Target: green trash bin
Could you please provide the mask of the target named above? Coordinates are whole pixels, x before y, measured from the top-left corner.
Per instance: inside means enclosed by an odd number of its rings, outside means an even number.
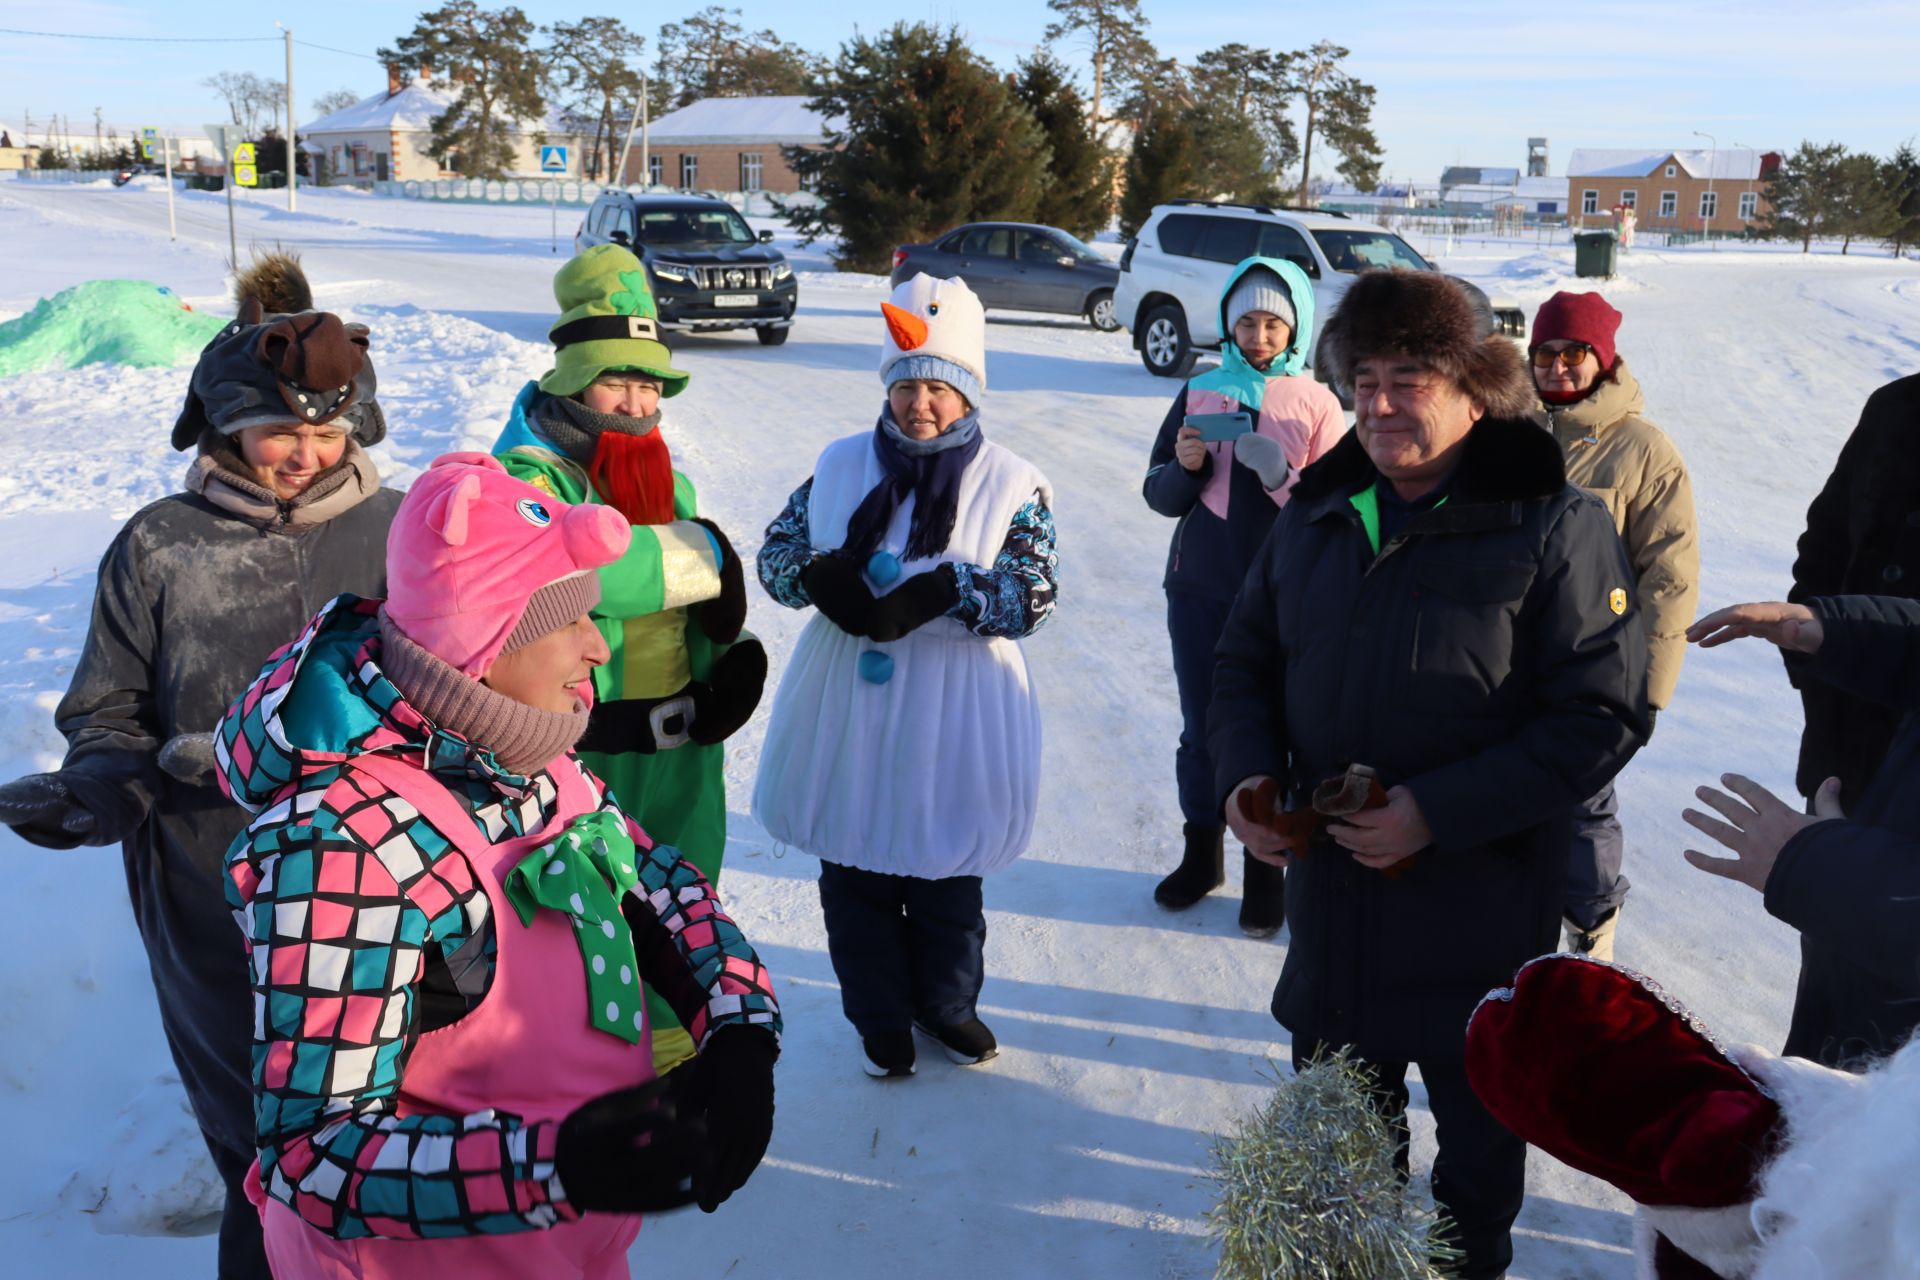
[[[1613,229],[1576,232],[1574,238],[1576,276],[1582,278],[1610,278],[1616,274],[1618,250],[1618,235]]]

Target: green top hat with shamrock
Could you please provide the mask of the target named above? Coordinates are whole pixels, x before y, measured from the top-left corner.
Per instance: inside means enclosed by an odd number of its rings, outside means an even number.
[[[601,244],[574,256],[556,275],[553,288],[562,313],[548,333],[556,348],[554,367],[539,380],[541,390],[556,396],[574,396],[604,372],[632,371],[658,378],[664,383],[662,395],[670,398],[686,388],[690,375],[672,367],[670,350],[664,343],[644,266],[630,250],[617,244]]]

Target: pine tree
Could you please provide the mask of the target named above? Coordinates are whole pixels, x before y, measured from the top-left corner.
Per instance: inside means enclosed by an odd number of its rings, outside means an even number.
[[[1144,69],[1152,65],[1155,55],[1145,33],[1148,23],[1140,8],[1140,0],[1048,0],[1048,8],[1061,17],[1047,27],[1042,37],[1047,44],[1078,33],[1088,46],[1093,74],[1092,116],[1096,125],[1104,124],[1109,117],[1103,111],[1110,91],[1121,89],[1140,78]]]
[[[1382,161],[1379,145],[1370,125],[1375,90],[1340,69],[1350,50],[1322,40],[1309,49],[1292,55],[1291,86],[1302,100],[1306,114],[1301,156],[1300,204],[1310,204],[1312,151],[1317,128],[1323,133],[1325,142],[1343,156],[1338,171],[1363,190],[1375,186]]]
[[[1765,198],[1769,208],[1760,225],[1760,234],[1800,241],[1804,253],[1808,253],[1815,236],[1833,234],[1843,219],[1844,184],[1840,170],[1847,153],[1843,145],[1836,143],[1819,146],[1803,141],[1794,153],[1786,158],[1766,181]]]
[[[646,41],[613,17],[592,17],[573,22],[556,22],[546,29],[548,41],[542,68],[551,95],[568,103],[570,117],[592,122],[592,139],[582,172],[596,179],[606,172],[614,182],[624,181],[624,175],[610,174],[624,143],[623,134],[643,78],[639,69]]]
[[[1847,254],[1853,238],[1882,239],[1894,230],[1899,222],[1897,189],[1888,168],[1869,153],[1846,155],[1839,167],[1840,188],[1838,230],[1842,237],[1842,255]]]
[[[1043,48],[1020,63],[1013,91],[1034,116],[1049,145],[1052,158],[1051,179],[1034,212],[1034,219],[1088,239],[1106,227],[1113,214],[1116,161],[1103,144],[1086,105],[1073,85],[1065,66]]]
[[[1888,181],[1893,193],[1895,215],[1886,234],[1887,242],[1898,259],[1906,250],[1920,243],[1920,160],[1910,139],[1899,147],[1887,163]]]
[[[1203,53],[1196,62],[1195,79],[1206,84],[1215,96],[1230,95],[1236,112],[1248,120],[1262,141],[1268,170],[1276,174],[1292,168],[1299,160],[1299,140],[1291,112],[1293,93],[1290,81],[1294,54],[1254,49],[1237,42]]]
[[[1127,162],[1124,186],[1119,207],[1119,223],[1122,236],[1131,239],[1146,221],[1155,206],[1173,198],[1194,194],[1199,175],[1196,167],[1197,149],[1189,113],[1163,102],[1137,131]]]
[[[836,260],[843,270],[886,271],[895,245],[927,239],[959,223],[983,219],[1029,220],[1049,185],[1051,154],[1039,124],[998,73],[971,51],[959,29],[900,23],[874,38],[857,35],[843,46],[811,108],[842,123],[822,148],[785,147],[782,152],[819,205],[789,208],[788,220],[809,241],[835,233],[841,240]]]
[[[535,140],[544,138],[537,128],[546,110],[540,91],[540,63],[530,44],[535,27],[518,7],[484,10],[473,0],[450,0],[439,9],[420,14],[413,31],[397,40],[393,48],[379,50],[380,58],[412,74],[425,67],[444,72],[458,91],[455,101],[432,121],[430,152],[442,165],[476,177],[502,178],[517,158],[511,130],[514,120],[536,124]]]

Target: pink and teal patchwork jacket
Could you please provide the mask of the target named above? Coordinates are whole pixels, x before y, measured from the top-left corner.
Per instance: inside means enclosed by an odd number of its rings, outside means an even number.
[[[262,1185],[316,1227],[336,1237],[437,1237],[524,1231],[575,1217],[554,1175],[558,1122],[530,1122],[500,1111],[454,1116],[395,1112],[409,1051],[419,1034],[453,1023],[480,1003],[491,981],[495,942],[491,903],[462,853],[404,800],[346,764],[351,756],[376,752],[419,759],[465,806],[488,839],[509,839],[544,828],[559,801],[552,776],[509,774],[485,751],[434,725],[405,701],[381,670],[376,602],[342,595],[321,609],[298,639],[273,655],[216,730],[222,787],[255,817],[229,850],[227,896],[250,949],[256,1005],[252,1059]],[[626,820],[640,854],[639,885],[622,900],[642,978],[667,1000],[698,1045],[724,1024],[782,1027],[770,977],[703,877],[670,846],[652,844],[589,772],[604,809]],[[498,1184],[475,1195],[475,1178]]]

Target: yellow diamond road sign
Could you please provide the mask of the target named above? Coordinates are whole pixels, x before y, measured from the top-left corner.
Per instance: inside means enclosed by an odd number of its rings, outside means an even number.
[[[238,185],[245,187],[253,187],[257,185],[258,179],[255,144],[243,143],[235,147],[233,156],[234,180]]]

